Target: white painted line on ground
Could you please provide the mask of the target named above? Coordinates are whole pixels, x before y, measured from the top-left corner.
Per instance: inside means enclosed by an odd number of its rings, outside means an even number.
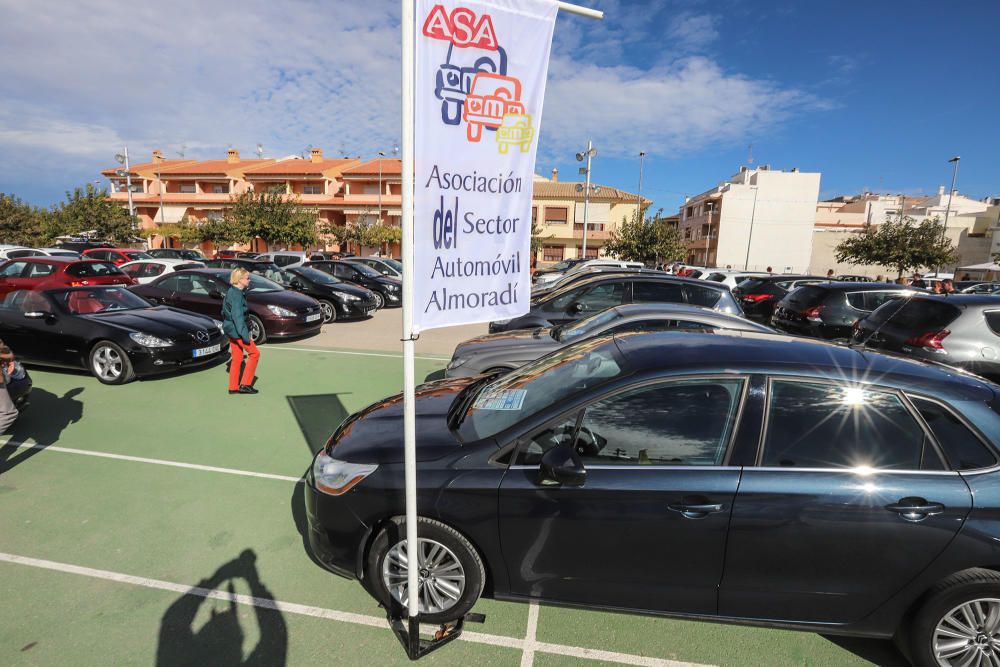
[[[168,591],[224,601],[234,600],[241,604],[323,619],[383,629],[388,629],[388,624],[383,618],[239,594],[233,595],[226,591],[213,590],[160,580],[0,552],[0,562],[14,564],[148,588]],[[708,667],[696,663],[684,662],[541,642],[535,642],[534,651],[587,659],[599,660],[646,667]],[[461,640],[507,648],[528,650],[527,640],[488,634],[465,631],[461,636]],[[537,607],[532,603],[534,611],[537,623]]]
[[[352,351],[337,349],[306,348],[287,345],[282,346],[261,346],[259,350],[281,350],[314,352],[349,355],[400,358],[402,357],[401,353],[383,353]],[[431,356],[419,355],[414,358],[419,360],[442,361],[448,361],[451,357],[443,356]]]
[[[524,643],[525,647],[522,654],[521,667],[532,667],[534,662],[534,655],[537,648],[537,630],[539,614],[538,604],[532,601],[529,605],[527,627]]]
[[[20,449],[35,449],[55,452],[66,453],[125,461],[143,463],[203,471],[292,482],[301,482],[302,478],[289,476],[196,464],[118,454],[54,446],[45,446],[37,444],[19,443],[9,441],[2,446],[15,446]]]

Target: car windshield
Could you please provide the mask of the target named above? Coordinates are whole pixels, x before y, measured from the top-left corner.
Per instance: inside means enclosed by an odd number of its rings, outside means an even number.
[[[580,339],[599,329],[613,320],[621,318],[620,314],[616,309],[611,308],[575,322],[558,326],[552,329],[552,337],[561,342],[567,343],[576,340]]]
[[[550,268],[550,270],[555,271],[564,271],[573,266],[574,262],[571,260],[564,260],[559,262]]]
[[[68,312],[75,315],[83,315],[117,311],[143,309],[151,307],[150,303],[137,295],[123,288],[109,287],[110,288],[58,290],[52,292],[53,297],[58,304]]]
[[[370,277],[381,277],[382,275],[380,272],[364,264],[359,262],[355,263],[349,263],[349,265],[356,269],[363,275]]]
[[[455,400],[467,399],[468,405],[461,422],[460,434],[464,441],[492,437],[521,421],[566,400],[573,395],[623,376],[628,370],[613,338],[600,336],[565,347],[498,378],[474,391],[474,396],[464,397],[460,394]]]
[[[115,265],[111,263],[90,261],[70,265],[66,270],[67,274],[78,277],[91,277],[115,275],[122,274],[122,271]]]
[[[285,279],[282,274],[282,271],[276,264],[267,262],[253,263],[249,268],[251,276],[256,275],[261,276],[280,285],[286,284]]]
[[[250,273],[249,275],[250,281],[246,291],[249,293],[262,293],[280,291],[284,290],[283,286],[258,274]]]
[[[130,251],[124,253],[130,261],[135,261],[145,259],[150,259],[153,257],[146,252],[138,251]]]
[[[391,267],[400,272],[402,272],[403,268],[402,263],[396,260],[388,258],[382,258],[382,261]]]
[[[178,258],[188,260],[200,261],[204,259],[204,257],[201,253],[191,250],[180,250],[176,252]]]
[[[328,285],[341,283],[342,281],[332,275],[316,269],[305,267],[294,270],[292,273],[298,275],[311,281],[320,284]]]

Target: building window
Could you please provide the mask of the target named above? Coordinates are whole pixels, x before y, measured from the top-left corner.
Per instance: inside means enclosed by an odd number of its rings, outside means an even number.
[[[597,259],[599,254],[599,248],[588,244],[586,252],[586,259]],[[583,257],[583,246],[577,246],[577,257]]]
[[[543,248],[543,261],[550,262],[555,262],[562,261],[564,257],[565,246],[559,245],[545,245]]]
[[[196,187],[194,183],[181,183],[179,191],[182,193],[196,193]]]
[[[538,207],[534,206],[531,209],[531,218],[530,220],[531,224],[535,224],[537,220],[537,208]]]
[[[545,207],[544,211],[545,219],[545,223],[551,225],[562,225],[567,223],[568,217],[568,208],[564,207]]]
[[[323,194],[323,187],[320,185],[308,184],[303,187],[303,194],[314,195],[318,195]]]
[[[691,228],[687,226],[684,230],[684,239],[686,240],[690,240],[691,238]]]
[[[212,187],[212,194],[229,194],[229,188],[228,184],[214,184]]]
[[[687,206],[686,211],[685,218],[688,218],[692,216],[693,212],[693,206]]]
[[[602,223],[588,223],[588,232],[600,232],[605,230],[605,225]],[[574,223],[574,232],[582,232],[584,227],[583,223]]]

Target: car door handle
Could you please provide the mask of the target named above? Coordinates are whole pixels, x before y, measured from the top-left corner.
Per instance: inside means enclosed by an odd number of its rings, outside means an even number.
[[[668,505],[668,509],[679,513],[686,518],[693,519],[705,518],[710,514],[720,512],[724,510],[724,504],[719,504],[707,503],[703,504],[679,503],[673,503]]]
[[[895,503],[884,506],[886,510],[897,513],[905,520],[911,522],[918,522],[923,520],[930,516],[940,514],[946,510],[943,504],[935,502],[930,502],[922,498],[917,498],[909,497],[901,499]]]

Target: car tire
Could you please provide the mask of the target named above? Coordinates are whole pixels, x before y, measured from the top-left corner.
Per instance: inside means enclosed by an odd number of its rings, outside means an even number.
[[[385,305],[385,299],[383,295],[377,290],[372,290],[375,297],[376,306],[375,309],[380,311]]]
[[[981,650],[976,645],[981,644],[993,652],[981,654],[989,665],[987,655],[1000,656],[1000,572],[977,568],[954,574],[935,586],[926,596],[926,600],[914,617],[909,627],[905,629],[911,661],[918,667],[937,667],[941,665],[960,664],[961,659]],[[984,625],[991,610],[996,620],[992,623],[992,627],[969,627],[964,620],[957,620],[961,625],[967,627],[965,631],[948,620],[954,614],[961,616],[964,608],[976,620],[975,608],[982,610]],[[947,644],[962,639],[952,634],[968,635],[968,644],[954,649],[959,652],[939,660],[938,655]],[[938,640],[938,628],[944,629],[943,636]]]
[[[457,620],[470,611],[482,593],[485,580],[485,571],[481,558],[470,542],[457,531],[443,523],[429,518],[418,517],[419,540],[425,554],[437,560],[439,573],[451,574],[450,578],[430,579],[426,596],[422,596],[420,618],[422,622],[433,624],[445,623]],[[405,523],[401,516],[389,522],[374,539],[368,553],[365,572],[366,586],[384,606],[396,615],[402,616],[407,613],[405,605],[400,602],[403,590],[390,591],[389,581],[398,581],[404,590],[406,570],[398,567],[399,548],[405,546],[406,538]],[[430,570],[427,577],[432,577],[435,570]],[[459,583],[460,576],[465,578]]]
[[[88,357],[88,367],[91,373],[103,384],[114,385],[124,384],[135,378],[134,370],[128,356],[121,347],[110,341],[99,341],[92,348]]]
[[[267,335],[262,321],[255,315],[250,315],[248,318],[248,324],[252,341],[257,345],[261,345],[267,342]]]
[[[323,323],[326,324],[335,322],[337,318],[336,306],[331,301],[325,300],[318,300],[323,314]]]

